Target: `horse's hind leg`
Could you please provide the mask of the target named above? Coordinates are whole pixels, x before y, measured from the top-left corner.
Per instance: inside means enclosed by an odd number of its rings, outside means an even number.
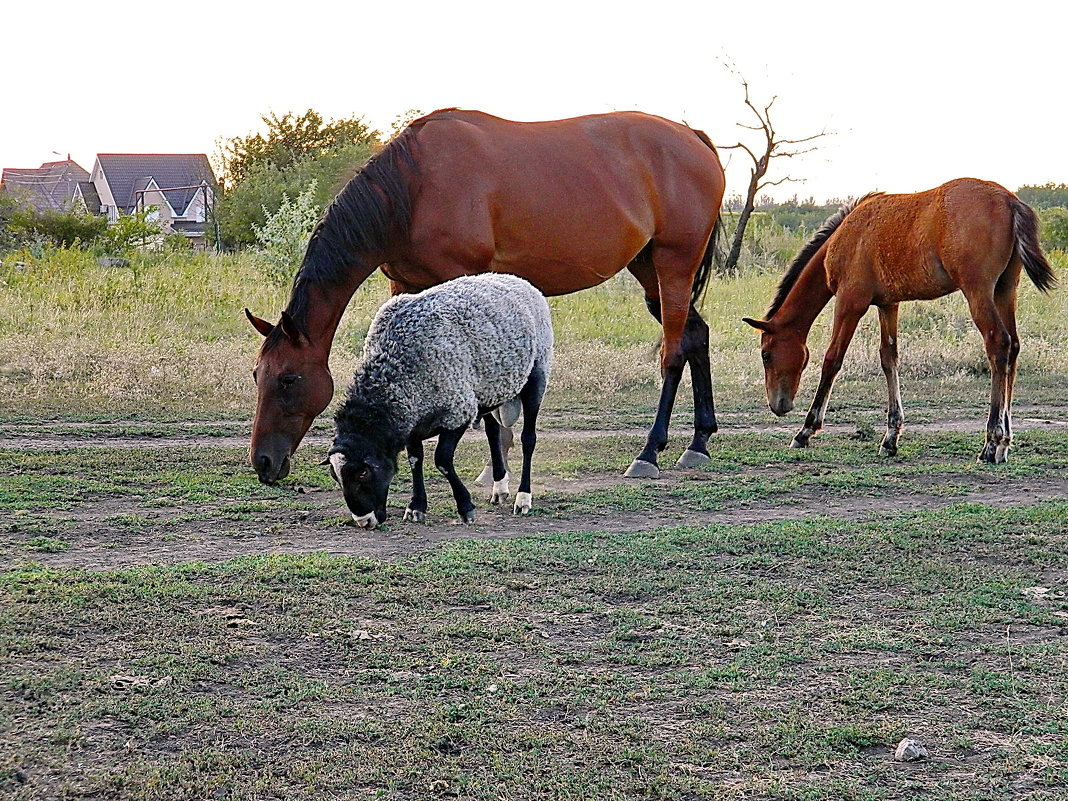
[[[709,356],[708,327],[689,301],[693,275],[670,269],[681,258],[665,248],[654,248],[652,261],[639,258],[628,267],[645,289],[647,307],[654,318],[661,323],[664,332],[661,349],[661,370],[663,381],[656,416],[643,450],[624,474],[628,477],[658,477],[660,473],[656,456],[666,448],[668,427],[684,365],[689,361],[694,392],[695,432],[690,446],[679,460],[679,465],[687,468],[708,462],[706,442],[709,436],[717,430],[713,399]]]
[[[499,434],[499,442],[502,452],[506,476],[510,475],[508,456],[514,444],[514,434],[511,426],[498,424]],[[493,464],[491,459],[485,466],[483,470],[475,480],[476,485],[489,487],[495,483]],[[482,419],[487,420],[489,415]]]
[[[521,436],[523,463],[520,482],[514,504],[513,515],[528,515],[532,507],[531,472],[532,458],[537,439],[536,424],[547,382],[547,376],[542,366],[536,362],[532,373],[520,394],[523,411],[523,425]]]
[[[986,430],[986,442],[978,458],[979,462],[996,463],[1005,461],[1011,438],[1011,430],[1008,426],[1008,404],[1010,397],[1011,376],[1015,371],[1015,355],[1019,349],[1019,342],[1015,335],[1015,321],[1011,333],[1000,313],[994,298],[989,295],[987,290],[968,295],[967,299],[973,320],[984,338],[984,344],[991,369],[991,385],[990,410]]]
[[[1016,311],[1017,289],[1020,270],[1020,265],[1010,265],[1009,270],[1002,277],[995,289],[995,306],[1010,338],[1010,343],[1005,381],[1005,399],[1003,413],[1004,438],[1001,444],[995,449],[994,460],[997,464],[1006,461],[1012,440],[1011,406],[1013,401],[1014,389],[1019,354],[1021,345],[1016,324]]]
[[[880,348],[880,361],[888,385],[887,430],[879,450],[880,456],[896,456],[898,447],[898,441],[903,425],[903,409],[899,384],[898,329],[898,304],[879,308],[881,341]]]

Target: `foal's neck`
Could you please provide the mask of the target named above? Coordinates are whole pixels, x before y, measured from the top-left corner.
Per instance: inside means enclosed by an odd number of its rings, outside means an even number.
[[[816,318],[834,295],[827,283],[825,270],[822,258],[813,258],[804,268],[780,307],[771,318],[779,328],[796,328],[805,340]]]

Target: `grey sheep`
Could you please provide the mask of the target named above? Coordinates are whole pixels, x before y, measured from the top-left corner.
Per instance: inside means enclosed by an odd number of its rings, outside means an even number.
[[[482,418],[490,445],[494,481],[491,502],[506,501],[509,491],[498,419],[491,412],[521,403],[524,418],[522,432],[523,468],[513,513],[528,514],[532,503],[530,473],[537,417],[551,367],[553,338],[548,304],[542,294],[524,279],[493,273],[455,279],[416,294],[395,296],[380,308],[367,334],[363,354],[345,402],[335,415],[336,435],[327,458],[334,479],[341,485],[347,505],[357,525],[371,529],[385,520],[389,486],[398,469],[398,452],[406,447],[413,475],[413,493],[404,518],[425,521],[427,501],[422,471],[424,439],[439,435],[434,464],[450,483],[462,522],[474,523],[474,504],[453,466],[454,451],[465,430]]]

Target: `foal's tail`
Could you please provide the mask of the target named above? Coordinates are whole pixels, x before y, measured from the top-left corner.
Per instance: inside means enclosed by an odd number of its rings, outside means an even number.
[[[1037,215],[1032,208],[1014,196],[1010,200],[1016,253],[1019,257],[1028,276],[1039,290],[1047,294],[1056,283],[1056,277],[1040,246],[1038,233],[1039,227]]]

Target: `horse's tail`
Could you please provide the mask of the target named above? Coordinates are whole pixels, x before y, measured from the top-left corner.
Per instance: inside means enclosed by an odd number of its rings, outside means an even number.
[[[691,304],[696,307],[701,301],[705,292],[714,267],[717,272],[722,268],[724,257],[723,249],[721,245],[724,230],[718,208],[716,218],[707,246],[697,270],[691,291]],[[710,138],[705,132],[697,129],[691,129],[698,139],[718,157],[718,152]]]
[[[1032,208],[1014,196],[1009,199],[1012,215],[1015,249],[1029,278],[1040,291],[1047,293],[1056,283],[1056,277],[1048,261],[1042,251],[1039,240],[1039,225],[1037,216]]]

